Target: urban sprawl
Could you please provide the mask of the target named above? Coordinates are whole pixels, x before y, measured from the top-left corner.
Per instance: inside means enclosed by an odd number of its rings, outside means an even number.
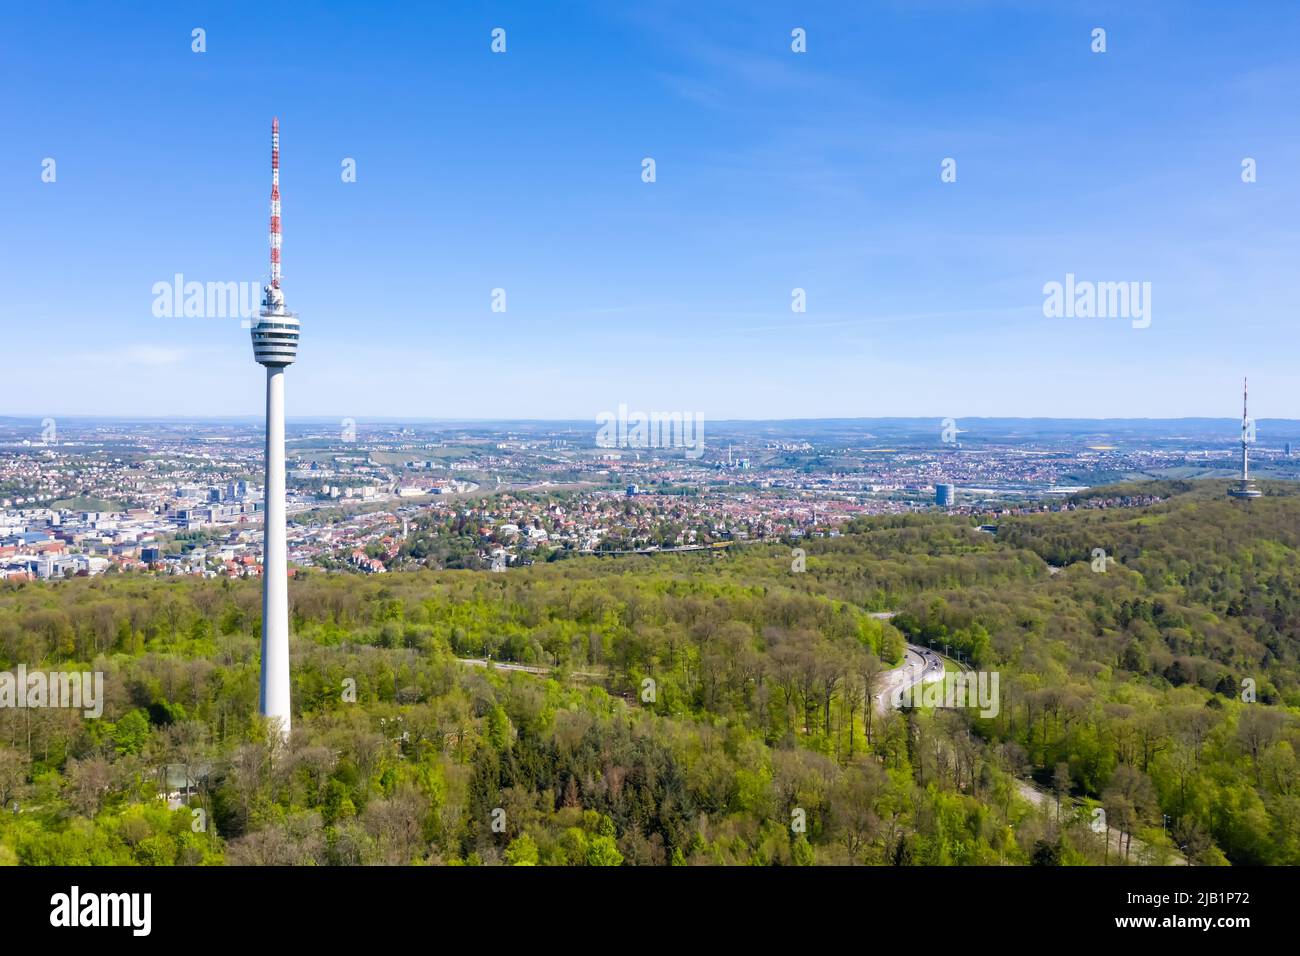
[[[343,426],[290,423],[288,438],[288,549],[291,568],[370,574],[420,566],[502,571],[536,561],[726,547],[751,542],[837,535],[840,524],[858,516],[945,509],[991,531],[1003,513],[1149,504],[1146,497],[1070,498],[1088,487],[1131,478],[1231,476],[1237,453],[1232,422],[1139,435],[1097,423],[1043,434],[986,419],[978,425],[877,421],[711,424],[708,446],[696,457],[676,448],[609,447],[582,423],[356,424],[346,419]],[[12,419],[0,425],[0,577],[26,580],[119,573],[245,577],[260,575],[263,437],[259,423],[60,421],[55,436],[39,423]],[[1251,451],[1254,471],[1262,476],[1300,477],[1289,441],[1261,437]]]

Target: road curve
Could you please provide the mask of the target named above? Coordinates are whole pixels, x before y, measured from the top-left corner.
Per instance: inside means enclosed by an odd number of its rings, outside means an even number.
[[[882,674],[882,687],[874,694],[874,702],[878,712],[885,713],[890,706],[899,707],[906,691],[919,683],[933,681],[942,676],[944,669],[943,658],[930,649],[915,644],[906,644],[904,660],[900,665]]]

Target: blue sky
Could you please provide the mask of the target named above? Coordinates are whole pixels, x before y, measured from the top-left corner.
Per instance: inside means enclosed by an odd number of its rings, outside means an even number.
[[[1283,1],[1230,8],[1218,2],[899,2],[864,3],[60,4],[10,6],[0,31],[0,206],[4,211],[0,312],[8,355],[0,414],[243,415],[261,411],[263,377],[237,319],[153,317],[151,286],[178,273],[198,282],[265,279],[270,117],[281,117],[285,297],[304,322],[299,362],[288,372],[287,411],[292,415],[593,419],[602,409],[691,410],[709,419],[895,415],[1128,417],[1235,416],[1241,376],[1248,373],[1257,416],[1300,418],[1300,279],[1300,5]],[[1044,318],[1042,285],[1065,278],[1152,283],[1152,322]],[[792,28],[807,30],[807,54],[790,51]],[[506,29],[507,53],[490,52],[492,28]],[[1242,158],[1257,160],[1258,182],[1241,182]],[[508,312],[491,312],[491,289],[506,289]],[[807,313],[790,311],[792,288],[806,289]],[[1107,30],[1105,54],[1090,52],[1092,28]],[[943,158],[957,160],[957,182],[939,181]],[[192,28],[206,29],[207,53],[191,52]],[[642,158],[655,158],[657,182],[641,182]],[[57,181],[41,182],[43,158],[56,159]],[[356,160],[357,182],[342,182],[341,162]]]

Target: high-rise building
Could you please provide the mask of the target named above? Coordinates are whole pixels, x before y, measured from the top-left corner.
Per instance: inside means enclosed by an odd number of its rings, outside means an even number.
[[[286,496],[284,433],[284,369],[295,361],[299,336],[298,316],[286,310],[280,283],[281,231],[279,181],[279,137],[277,117],[272,126],[272,181],[270,223],[270,281],[265,291],[258,320],[250,328],[255,360],[266,368],[266,417],[263,568],[263,609],[260,710],[280,736],[287,739],[291,728],[289,641],[287,579]]]
[[[1253,437],[1253,424],[1248,417],[1247,404],[1247,382],[1243,378],[1243,412],[1241,442],[1241,476],[1236,486],[1229,489],[1228,494],[1233,497],[1241,499],[1249,499],[1260,497],[1262,493],[1254,486],[1254,482],[1249,479],[1248,466],[1248,446]]]

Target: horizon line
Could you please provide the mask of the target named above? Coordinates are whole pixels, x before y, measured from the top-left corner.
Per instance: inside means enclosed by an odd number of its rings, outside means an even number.
[[[949,418],[958,421],[1098,422],[1241,422],[1237,416],[1192,415],[1171,417],[1149,416],[1115,417],[998,415],[919,415],[837,416],[774,418],[700,418],[704,421],[719,424],[895,422],[942,421]],[[286,422],[310,423],[325,422],[335,423],[345,418],[359,423],[473,424],[598,424],[596,418],[452,417],[396,417],[369,415],[345,415],[316,414],[286,417]],[[62,418],[70,420],[105,422],[164,422],[187,423],[214,422],[256,422],[263,418],[262,414],[233,415],[179,415],[169,416],[60,413],[56,415],[0,415],[0,423],[39,421],[45,418]],[[1279,422],[1300,424],[1300,419],[1256,416],[1255,422]]]

